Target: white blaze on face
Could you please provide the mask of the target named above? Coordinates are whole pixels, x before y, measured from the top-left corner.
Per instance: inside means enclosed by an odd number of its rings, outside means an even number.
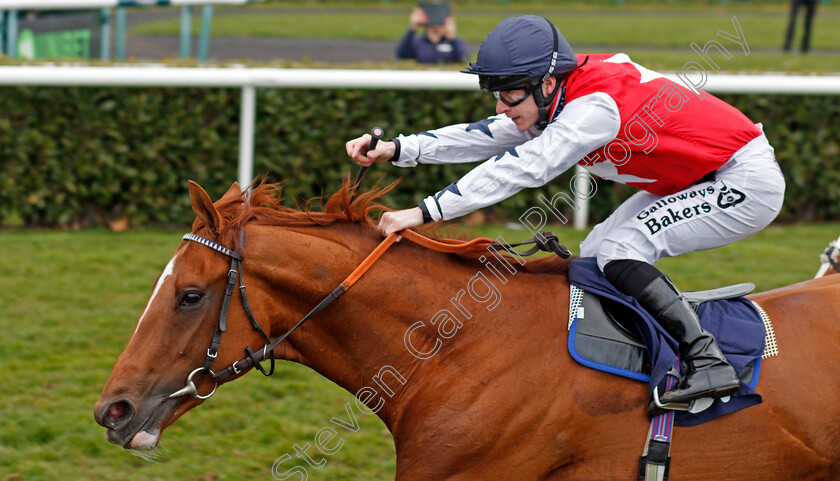
[[[147,304],[145,309],[138,322],[134,332],[135,334],[146,315],[160,289],[168,278],[172,275],[174,268],[174,264],[177,257],[176,253],[169,262],[158,280],[151,296]]]

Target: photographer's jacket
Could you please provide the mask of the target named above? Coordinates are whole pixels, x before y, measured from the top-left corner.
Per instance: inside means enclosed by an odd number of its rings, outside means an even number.
[[[761,134],[760,129],[735,108],[707,93],[691,89],[634,63],[624,54],[588,55],[588,61],[569,75],[563,95],[559,95],[551,107],[551,121],[543,131],[533,128],[521,133],[506,115],[498,115],[470,124],[459,124],[398,138],[399,151],[393,164],[411,168],[419,163],[434,164],[485,161],[459,180],[422,202],[421,206],[433,220],[449,220],[499,202],[526,188],[542,186],[578,162],[596,176],[630,185],[658,195],[668,195],[684,189],[726,163],[734,153]],[[584,63],[587,56],[578,55],[578,64]]]

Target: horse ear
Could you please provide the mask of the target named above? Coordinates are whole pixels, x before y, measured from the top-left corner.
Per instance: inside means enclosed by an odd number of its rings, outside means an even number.
[[[189,190],[192,208],[197,217],[203,221],[212,234],[217,235],[221,232],[222,222],[222,218],[204,189],[196,183],[190,180],[189,183]]]
[[[242,194],[242,190],[237,182],[234,181],[231,186],[225,194],[221,197],[220,201],[225,200],[229,198],[240,197]]]

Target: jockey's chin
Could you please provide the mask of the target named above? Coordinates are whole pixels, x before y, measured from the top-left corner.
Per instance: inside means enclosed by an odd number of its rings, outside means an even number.
[[[516,124],[517,130],[521,131],[525,131],[531,128],[537,122],[532,122],[520,116],[511,117],[509,114],[510,119]]]

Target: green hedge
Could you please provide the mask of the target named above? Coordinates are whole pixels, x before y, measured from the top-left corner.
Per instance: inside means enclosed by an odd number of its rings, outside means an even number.
[[[238,89],[99,88],[26,88],[0,88],[0,214],[28,226],[80,226],[106,224],[128,217],[134,226],[185,223],[192,219],[187,191],[187,179],[197,180],[216,199],[236,179],[240,93]],[[480,119],[492,113],[494,103],[486,94],[427,91],[304,90],[259,89],[254,173],[285,184],[288,204],[337,189],[343,176],[356,171],[344,151],[344,142],[376,125],[384,127],[388,135],[425,130],[448,124]],[[723,96],[754,120],[763,122],[787,180],[786,202],[780,220],[840,219],[840,96]],[[384,175],[389,181],[404,175],[405,179],[386,201],[395,207],[409,206],[462,176],[470,165],[422,166],[411,170],[379,165],[369,170],[367,185]],[[549,197],[569,187],[569,173],[542,188],[526,191],[490,210],[492,216],[515,220],[541,193]],[[602,181],[591,204],[592,220],[601,220],[634,189]]]

